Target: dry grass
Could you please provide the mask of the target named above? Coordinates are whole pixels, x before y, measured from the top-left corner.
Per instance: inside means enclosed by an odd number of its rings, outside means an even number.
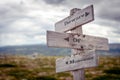
[[[44,56],[40,55],[36,57],[35,58],[26,56],[8,56],[1,58],[0,59],[0,80],[72,80],[72,75],[68,72],[61,73],[57,74],[55,72],[55,60],[59,57],[53,56]],[[86,80],[120,80],[120,57],[100,57],[99,60],[99,66],[95,68],[85,69],[85,74]]]

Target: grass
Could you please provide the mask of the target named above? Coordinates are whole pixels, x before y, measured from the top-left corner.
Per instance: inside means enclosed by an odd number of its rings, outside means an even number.
[[[41,77],[36,77],[28,79],[29,80],[58,80],[56,78],[49,76],[39,76]]]
[[[52,56],[44,56],[40,55],[35,58],[34,59],[27,56],[6,56],[5,58],[1,58],[0,61],[0,80],[73,80],[72,75],[70,72],[56,73],[55,70],[55,60],[60,57]],[[85,76],[86,80],[120,80],[120,57],[108,57],[104,56],[106,57],[100,57],[99,59],[99,63],[98,67],[93,68],[85,69]]]
[[[120,75],[120,67],[114,67],[107,70],[104,70],[104,73],[109,74],[113,74]]]
[[[11,67],[17,67],[17,65],[4,63],[5,64],[0,64],[0,69],[1,67],[5,68],[6,66],[6,68]]]
[[[104,75],[100,76],[94,78],[93,80],[120,80],[120,67],[111,67],[113,68],[103,70]]]
[[[120,77],[118,76],[105,75],[101,76],[100,76],[93,79],[94,80],[120,80]]]
[[[108,56],[103,56],[105,57],[100,57],[99,59],[99,63],[98,67],[94,68],[86,69],[86,74],[87,72],[86,76],[86,80],[120,80],[120,76],[119,78],[120,74],[120,56],[116,57]]]

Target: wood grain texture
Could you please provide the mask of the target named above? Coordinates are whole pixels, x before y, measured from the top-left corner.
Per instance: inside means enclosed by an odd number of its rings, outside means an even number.
[[[50,31],[47,31],[47,45],[51,47],[58,47],[67,48],[80,49],[84,49],[82,48],[90,50],[91,49],[95,48],[97,50],[108,50],[109,49],[108,44],[108,39],[105,38],[92,36],[79,34],[73,33],[62,33]]]
[[[85,54],[70,56],[72,57],[67,56],[69,57],[60,58],[56,60],[56,70],[57,74],[59,72],[69,71],[76,70],[84,68],[96,67],[98,64],[98,60],[97,55],[96,55],[94,50],[90,50],[92,51],[85,52]]]
[[[94,20],[94,14],[93,9],[93,5],[91,5],[83,9],[78,11],[72,15],[67,17],[64,19],[60,21],[55,24],[55,31],[60,32],[64,32],[72,29],[79,26]]]
[[[73,76],[73,80],[85,80],[85,73],[84,69],[78,69],[80,70],[75,70],[72,72]]]
[[[73,75],[73,80],[85,80],[85,70],[83,68],[81,69],[71,71]],[[71,33],[83,34],[82,27],[83,26],[78,26],[80,27],[76,27],[76,28],[71,30]],[[77,55],[84,54],[84,47],[82,50],[74,49],[71,50],[72,54],[71,52],[71,55],[75,55],[79,54]],[[69,12],[72,13],[72,11]]]

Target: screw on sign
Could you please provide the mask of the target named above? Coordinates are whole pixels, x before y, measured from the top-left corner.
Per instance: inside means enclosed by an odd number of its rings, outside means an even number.
[[[84,68],[88,68],[95,67],[98,65],[98,58],[96,52],[95,54],[95,50],[108,50],[109,48],[108,43],[108,39],[101,37],[97,37],[88,35],[84,35],[82,32],[82,25],[89,22],[93,21],[94,19],[93,5],[91,5],[87,7],[81,10],[82,9],[75,8],[70,11],[70,16],[69,16],[64,19],[60,21],[55,24],[55,31],[57,31],[58,32],[48,31],[47,32],[47,45],[50,47],[56,47],[71,48],[72,50],[72,52],[71,57],[58,58],[56,61],[56,70],[57,74],[59,72],[71,71],[73,75],[73,79],[76,80],[83,80],[85,79]],[[68,31],[71,31],[71,33],[64,33]]]

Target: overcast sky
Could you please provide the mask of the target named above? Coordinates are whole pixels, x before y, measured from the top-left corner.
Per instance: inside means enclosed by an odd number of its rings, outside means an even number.
[[[49,30],[53,30],[54,32],[54,24],[58,21],[68,16],[69,14],[70,9],[75,8],[80,8],[82,9],[92,4],[93,4],[94,8],[95,20],[91,22],[84,25],[83,26],[83,30],[84,34],[96,36],[105,37],[109,39],[109,43],[120,43],[120,0],[77,0],[3,0],[1,1],[0,2],[0,46],[15,45],[34,44],[41,44],[46,43],[46,31]]]

